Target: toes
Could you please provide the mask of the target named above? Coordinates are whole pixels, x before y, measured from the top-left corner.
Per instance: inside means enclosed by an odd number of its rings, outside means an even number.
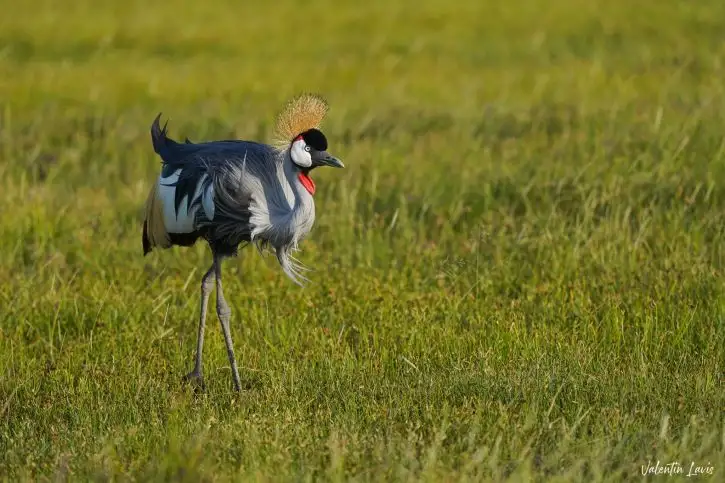
[[[197,390],[205,391],[205,386],[202,375],[196,372],[191,372],[183,377],[183,381],[194,385]]]
[[[233,383],[234,391],[238,393],[242,391],[241,384],[239,380],[237,379],[238,380],[234,380]]]

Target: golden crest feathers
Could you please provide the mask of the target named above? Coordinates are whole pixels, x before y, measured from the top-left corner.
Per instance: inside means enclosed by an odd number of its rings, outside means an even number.
[[[320,96],[315,94],[303,93],[291,99],[282,110],[277,117],[275,131],[276,142],[282,145],[286,145],[290,143],[294,137],[305,131],[314,128],[318,129],[328,110],[329,106],[326,100]]]

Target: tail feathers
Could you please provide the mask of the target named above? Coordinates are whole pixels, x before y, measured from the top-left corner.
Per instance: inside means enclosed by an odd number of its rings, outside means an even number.
[[[158,183],[154,182],[153,186],[148,196],[145,207],[145,217],[143,233],[143,240],[144,256],[155,247],[168,248],[171,246],[171,241],[164,224],[163,211],[163,206],[161,201],[158,196]]]
[[[169,155],[171,149],[178,143],[167,136],[167,131],[168,121],[165,122],[163,129],[160,125],[160,120],[162,113],[159,113],[152,123],[151,130],[151,135],[154,151],[164,159]]]

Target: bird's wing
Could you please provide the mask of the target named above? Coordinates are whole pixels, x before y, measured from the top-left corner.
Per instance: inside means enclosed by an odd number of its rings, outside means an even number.
[[[159,123],[160,115],[154,121],[150,130],[154,149],[163,162],[162,178],[175,177],[170,185],[175,187],[174,204],[177,214],[185,196],[187,212],[197,205],[201,205],[208,220],[212,221],[219,210],[220,198],[228,205],[224,211],[247,211],[250,197],[248,178],[263,176],[269,172],[276,172],[277,151],[273,147],[255,142],[234,140],[193,143],[186,139],[184,143],[180,143],[168,137],[166,125],[162,128]]]

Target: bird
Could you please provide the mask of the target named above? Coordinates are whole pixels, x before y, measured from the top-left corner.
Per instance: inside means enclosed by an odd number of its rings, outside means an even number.
[[[212,263],[201,279],[200,311],[194,368],[183,378],[203,388],[202,355],[208,303],[212,289],[216,287],[216,310],[221,326],[231,370],[234,390],[240,392],[241,384],[230,331],[231,310],[224,296],[222,284],[222,260],[238,256],[239,249],[252,243],[262,252],[272,250],[284,273],[300,287],[309,281],[302,272],[309,270],[291,255],[310,232],[315,220],[315,184],[309,174],[317,167],[345,168],[342,161],[328,152],[328,140],[319,128],[329,109],[327,101],[318,94],[304,93],[295,96],[287,102],[277,115],[273,143],[242,140],[224,140],[195,143],[186,138],[184,142],[177,142],[168,136],[168,120],[161,128],[159,112],[151,126],[151,139],[154,151],[161,160],[161,169],[148,194],[145,205],[142,239],[144,256],[156,249],[193,246],[199,240],[205,240],[212,253]]]

